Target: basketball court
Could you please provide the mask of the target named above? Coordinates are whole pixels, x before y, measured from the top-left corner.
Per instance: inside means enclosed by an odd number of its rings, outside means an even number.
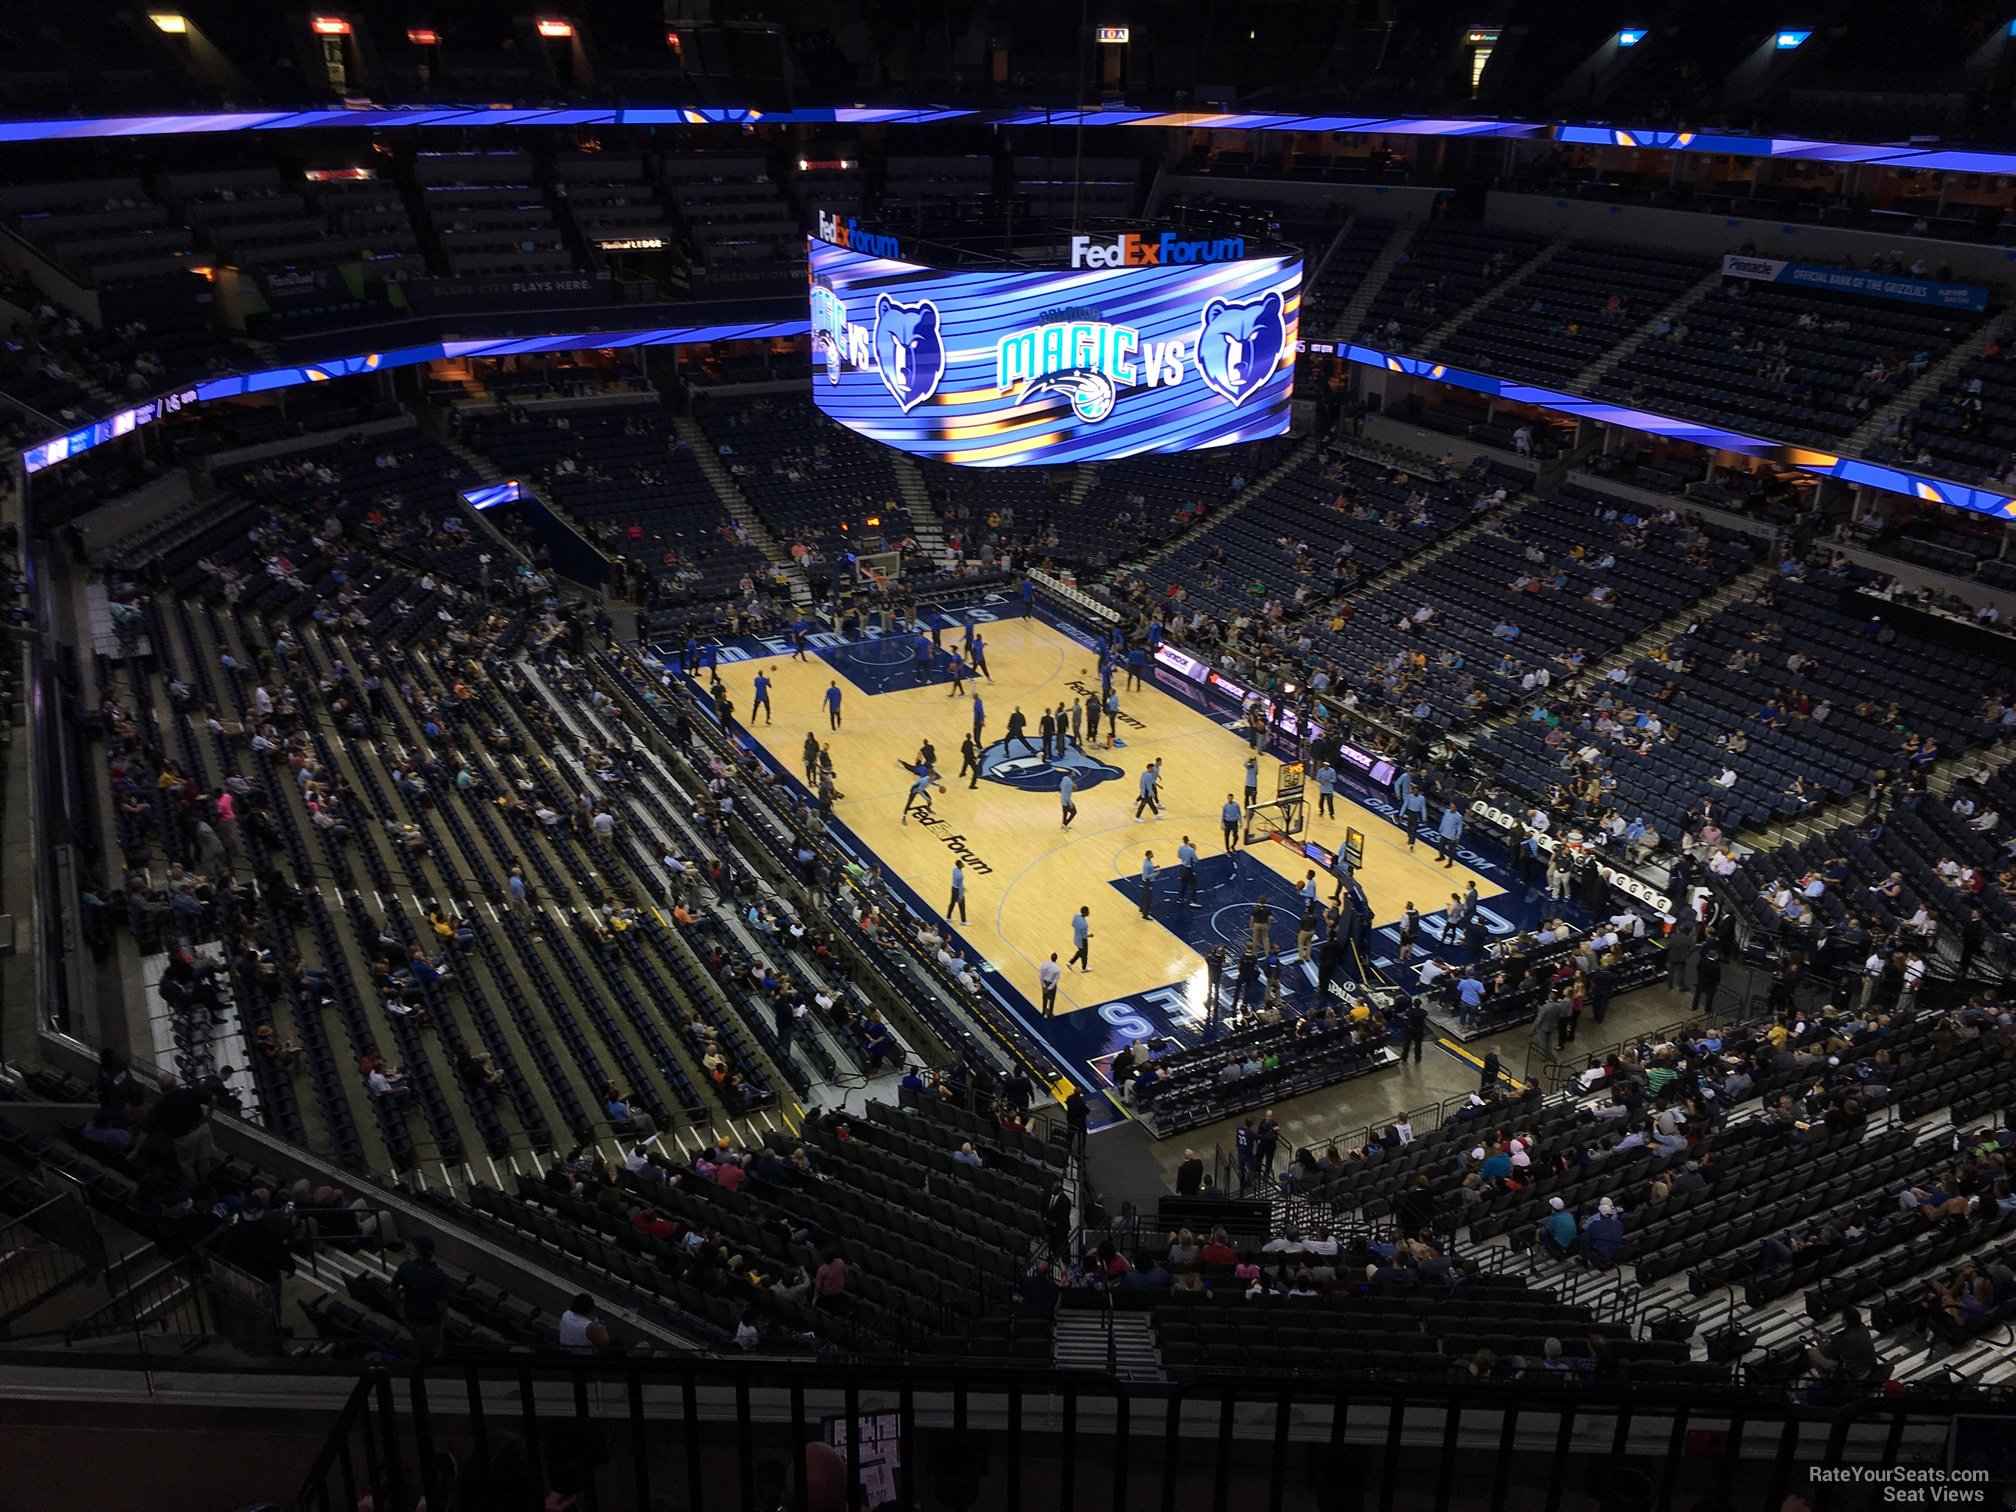
[[[1314,781],[1306,784],[1306,831],[1291,844],[1260,838],[1226,851],[1220,814],[1228,796],[1242,801],[1249,742],[1242,733],[1152,677],[1131,692],[1119,673],[1120,728],[1046,760],[1039,755],[1041,714],[1098,693],[1097,655],[1077,630],[1002,605],[973,613],[991,674],[956,694],[912,636],[816,637],[808,660],[794,661],[786,641],[724,643],[717,671],[752,742],[783,774],[802,782],[807,733],[829,748],[836,774],[834,818],[914,905],[944,920],[955,860],[965,864],[967,914],[949,927],[990,990],[1066,1063],[1090,1067],[1101,1086],[1105,1061],[1129,1038],[1154,1032],[1188,1043],[1210,1036],[1204,953],[1222,941],[1235,962],[1249,939],[1254,901],[1270,903],[1271,944],[1283,952],[1283,994],[1313,1002],[1316,964],[1294,962],[1300,887],[1312,869],[1325,904],[1337,883],[1301,850],[1306,840],[1335,851],[1353,829],[1363,837],[1359,881],[1375,920],[1374,962],[1390,966],[1393,924],[1410,901],[1431,921],[1422,944],[1431,945],[1439,912],[1472,881],[1485,902],[1504,894],[1504,870],[1475,855],[1446,869],[1425,835],[1411,854],[1393,822],[1339,793],[1335,818],[1318,816]],[[1071,917],[1090,907],[1090,972],[1066,971],[1053,1019],[1041,1016],[1038,968],[1054,951],[1061,965],[1073,954]],[[903,813],[921,748],[929,741],[946,790],[932,793],[930,812]],[[976,692],[986,711],[981,776],[957,776]],[[1197,905],[1177,902],[1177,847],[1187,834],[1200,855]],[[1161,813],[1136,819],[1140,771],[1161,761]],[[1282,760],[1261,752],[1258,795],[1264,805],[1282,784]],[[772,718],[748,726],[757,673],[771,678]],[[1151,850],[1160,872],[1148,918],[1141,913],[1141,865]],[[1078,816],[1065,829],[1058,791],[1065,770],[1073,776]],[[1009,748],[1007,721],[1019,707],[1027,722],[1027,743]],[[841,728],[832,730],[824,701],[830,686],[841,689]],[[961,643],[956,619],[936,614],[947,650]]]

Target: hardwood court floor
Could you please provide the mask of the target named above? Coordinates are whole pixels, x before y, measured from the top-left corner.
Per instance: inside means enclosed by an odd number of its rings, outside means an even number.
[[[981,681],[955,700],[946,684],[868,694],[827,663],[764,657],[720,666],[720,676],[746,726],[754,674],[765,669],[773,680],[774,723],[750,731],[789,772],[802,775],[802,746],[808,730],[830,744],[840,792],[834,813],[877,852],[885,872],[901,878],[941,914],[948,897],[954,838],[990,869],[985,875],[968,863],[968,925],[957,927],[970,956],[984,958],[1033,1004],[1040,998],[1036,967],[1054,950],[1065,961],[1071,953],[1070,917],[1085,903],[1092,907],[1091,975],[1067,972],[1059,991],[1059,1015],[1192,978],[1203,970],[1200,953],[1159,923],[1146,920],[1112,882],[1138,877],[1145,849],[1164,869],[1157,896],[1174,897],[1176,845],[1187,832],[1203,858],[1221,853],[1220,811],[1228,792],[1239,798],[1247,747],[1240,737],[1153,684],[1121,696],[1121,709],[1146,727],[1122,730],[1123,746],[1095,751],[1123,774],[1077,791],[1079,818],[1063,831],[1056,790],[1028,791],[983,779],[976,790],[955,777],[975,686],[986,702],[988,742],[1003,738],[1009,713],[1020,704],[1034,741],[1042,710],[1076,697],[1071,684],[1096,688],[1096,657],[1042,621],[1019,618],[981,626],[994,681]],[[1365,860],[1359,878],[1380,925],[1398,918],[1408,901],[1431,914],[1474,879],[1484,900],[1500,893],[1498,885],[1462,866],[1442,869],[1425,839],[1411,856],[1395,826],[1339,796],[1336,819],[1316,819],[1314,782],[1309,784],[1310,836],[1334,850],[1349,824],[1365,834]],[[897,763],[913,761],[928,736],[948,790],[934,797],[942,827],[899,820],[912,776]],[[1163,760],[1161,819],[1133,822],[1140,770],[1156,757]],[[1310,867],[1289,846],[1263,841],[1248,853],[1296,885]],[[835,678],[842,688],[842,729],[832,733],[820,699]],[[1280,761],[1263,755],[1259,797],[1273,797]],[[1326,900],[1332,885],[1318,877]]]

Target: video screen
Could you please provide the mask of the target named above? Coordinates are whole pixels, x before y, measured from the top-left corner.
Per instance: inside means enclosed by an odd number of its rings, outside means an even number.
[[[1205,264],[941,270],[842,247],[808,238],[815,402],[833,419],[864,436],[913,454],[967,466],[1052,465],[1221,446],[1285,434],[1289,425],[1302,269],[1300,257],[1271,255]]]

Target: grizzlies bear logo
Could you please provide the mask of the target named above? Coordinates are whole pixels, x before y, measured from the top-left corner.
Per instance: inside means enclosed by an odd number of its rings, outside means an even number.
[[[1205,383],[1236,407],[1261,388],[1274,371],[1287,338],[1281,293],[1271,290],[1262,299],[1235,304],[1213,299],[1205,309],[1196,344],[1196,365]]]
[[[937,391],[946,363],[938,309],[930,300],[904,306],[885,294],[878,297],[873,342],[874,357],[883,382],[905,413],[927,400]]]
[[[1024,791],[1056,793],[1062,777],[1068,771],[1078,792],[1123,775],[1122,769],[1100,760],[1077,748],[1068,746],[1057,756],[1046,758],[1030,749],[1036,743],[1018,744],[1013,758],[1006,753],[1006,740],[992,743],[980,755],[980,777]]]

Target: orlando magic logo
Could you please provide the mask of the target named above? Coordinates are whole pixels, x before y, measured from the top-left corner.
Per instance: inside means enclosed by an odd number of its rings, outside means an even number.
[[[1050,374],[1028,385],[1018,397],[1023,402],[1046,391],[1065,395],[1078,419],[1092,423],[1102,421],[1113,412],[1117,397],[1116,386],[1110,377],[1096,369],[1080,367]]]
[[[1055,793],[1058,789],[1063,775],[1068,771],[1077,790],[1081,791],[1122,775],[1122,769],[1100,760],[1074,747],[1066,747],[1060,754],[1048,758],[1032,753],[1025,745],[1017,744],[1017,754],[1011,757],[1006,753],[1007,741],[998,741],[989,745],[980,756],[980,777],[1024,791]]]
[[[878,297],[873,342],[874,359],[883,382],[905,413],[927,400],[937,391],[946,363],[938,308],[929,300],[910,305],[900,304],[885,294]]]
[[[1262,299],[1236,304],[1214,299],[1206,307],[1196,343],[1196,366],[1206,384],[1236,407],[1260,389],[1275,370],[1287,338],[1281,293],[1271,290]]]

